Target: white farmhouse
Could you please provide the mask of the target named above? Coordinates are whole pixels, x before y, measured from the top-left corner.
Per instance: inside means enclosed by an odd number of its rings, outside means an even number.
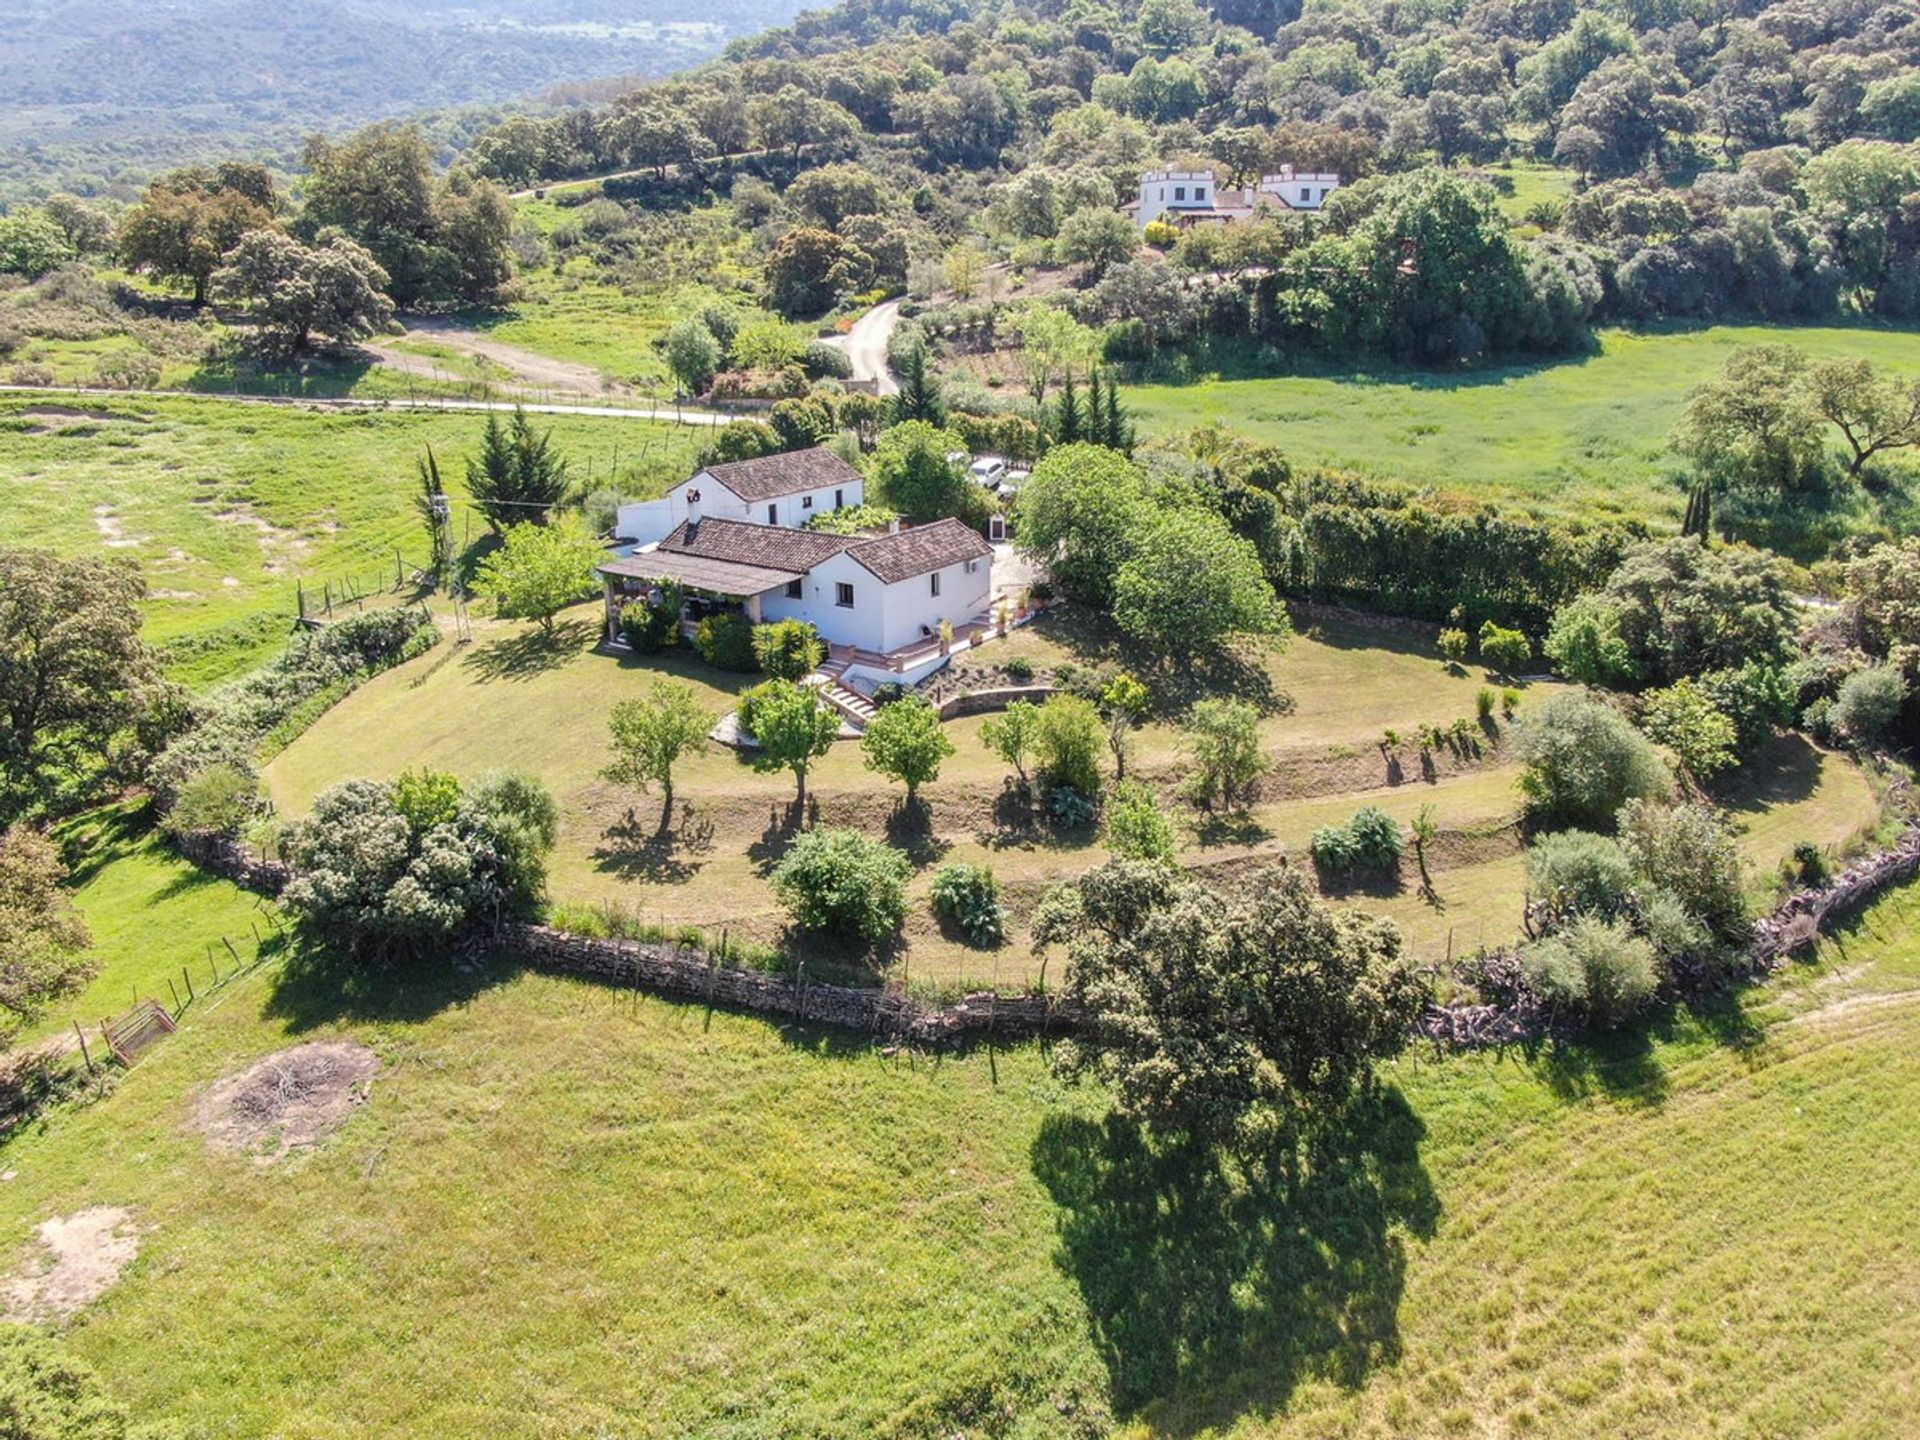
[[[672,489],[664,499],[619,507],[615,537],[647,545],[661,541],[693,515],[799,529],[818,513],[862,504],[865,484],[861,472],[831,451],[822,447],[709,466]]]
[[[1206,223],[1235,223],[1254,217],[1263,207],[1316,213],[1341,182],[1339,175],[1329,172],[1299,172],[1289,165],[1262,177],[1257,187],[1220,187],[1212,170],[1162,170],[1143,173],[1138,199],[1122,206],[1141,230],[1158,219],[1183,228]]]
[[[716,612],[740,612],[755,624],[793,618],[811,622],[829,646],[828,675],[914,683],[943,664],[948,653],[940,628],[945,621],[961,643],[989,627],[993,550],[980,534],[956,518],[891,530],[885,534],[846,536],[701,514],[704,497],[693,501],[693,513],[657,544],[602,564],[609,643],[620,645],[619,611],[670,581],[685,593],[683,620],[689,626]]]

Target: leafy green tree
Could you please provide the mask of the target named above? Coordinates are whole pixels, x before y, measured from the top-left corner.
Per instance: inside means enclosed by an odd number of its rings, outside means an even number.
[[[493,601],[501,617],[534,618],[549,637],[553,634],[553,619],[561,609],[593,593],[596,566],[606,553],[575,516],[568,515],[550,525],[520,524],[508,526],[501,548],[483,560],[474,578],[474,592]]]
[[[910,694],[882,708],[868,724],[861,743],[866,767],[905,784],[909,806],[916,800],[919,786],[937,779],[942,762],[956,751],[942,727],[937,710],[923,697]]]
[[[303,932],[360,960],[417,957],[437,950],[474,923],[500,915],[529,914],[542,896],[546,858],[557,832],[557,809],[538,781],[519,776],[463,798],[450,819],[437,819],[438,810],[421,812],[418,818],[435,822],[417,826],[401,808],[394,786],[356,779],[332,787],[316,798],[310,817],[290,827],[281,844],[294,874],[281,898]]]
[[[263,229],[246,233],[212,278],[215,294],[245,304],[253,311],[262,339],[289,353],[305,349],[316,332],[342,342],[375,334],[392,320],[394,306],[384,293],[389,278],[367,250],[338,234],[311,248],[280,231]]]
[[[28,280],[37,280],[59,266],[76,258],[78,253],[59,226],[43,212],[27,211],[13,216],[0,216],[0,273],[20,276]]]
[[[1643,883],[1673,896],[1689,916],[1704,926],[1719,941],[1730,947],[1743,946],[1752,936],[1753,924],[1747,899],[1745,865],[1738,841],[1723,815],[1701,804],[1668,804],[1640,798],[1623,805],[1618,817],[1620,842]]]
[[[1738,733],[1733,721],[1716,706],[1708,694],[1690,678],[1684,678],[1669,687],[1647,693],[1640,725],[1649,737],[1668,748],[1676,756],[1687,774],[1704,783],[1738,762]]]
[[[1017,700],[1010,703],[1004,712],[987,718],[981,725],[981,741],[990,753],[1013,768],[1023,789],[1029,785],[1028,764],[1034,754],[1037,741],[1039,707],[1027,701]]]
[[[424,832],[438,825],[450,823],[458,813],[462,796],[459,779],[451,773],[424,768],[404,772],[392,782],[391,795],[394,807],[415,832]]]
[[[1205,652],[1244,637],[1282,638],[1289,633],[1289,622],[1268,581],[1258,551],[1213,512],[1184,507],[1158,515],[1147,526],[1113,579],[1113,615],[1120,628],[1136,639],[1165,653]]]
[[[1104,208],[1078,210],[1062,222],[1055,244],[1056,253],[1063,262],[1082,265],[1091,279],[1098,280],[1111,267],[1133,257],[1138,250],[1139,238],[1132,221],[1120,213]]]
[[[466,470],[469,495],[497,533],[504,533],[507,526],[544,523],[550,510],[564,500],[569,492],[568,461],[553,448],[551,431],[536,433],[523,408],[517,405],[509,425],[502,426],[496,413],[488,415],[480,456],[468,460]]]
[[[1090,366],[1098,355],[1098,334],[1060,307],[1031,301],[1019,314],[1020,363],[1025,376],[1027,390],[1036,406],[1044,402],[1048,388],[1065,376]]]
[[[1112,607],[1115,577],[1132,554],[1150,515],[1147,483],[1141,470],[1128,459],[1102,446],[1078,445],[1054,447],[1036,466],[1019,496],[1017,542],[1022,550],[1047,569],[1067,596],[1104,610]]]
[[[771,875],[775,892],[801,929],[852,935],[871,942],[880,942],[899,932],[906,915],[906,884],[911,875],[911,863],[901,851],[847,828],[811,830],[799,836]]]
[[[212,276],[248,232],[275,227],[280,199],[270,173],[263,167],[233,164],[213,170],[194,168],[161,174],[150,183],[142,201],[125,215],[116,242],[122,260],[129,269],[163,280],[182,280],[191,284],[194,305],[205,305]]]
[[[1039,708],[1034,722],[1033,747],[1037,776],[1049,789],[1066,788],[1090,800],[1098,796],[1102,786],[1098,760],[1104,743],[1104,729],[1094,704],[1076,695],[1059,693],[1050,697]]]
[[[1873,665],[1857,671],[1843,682],[1834,703],[1832,715],[1834,727],[1851,740],[1870,743],[1885,739],[1895,726],[1909,692],[1908,682],[1899,669],[1890,665]]]
[[[839,732],[839,717],[821,703],[813,690],[791,681],[771,681],[759,688],[749,728],[759,747],[753,752],[753,766],[763,772],[790,770],[796,778],[796,809],[805,806],[807,776],[814,762],[827,753]]]
[[[0,823],[88,799],[128,741],[140,744],[139,724],[165,695],[155,655],[140,638],[146,585],[132,563],[64,559],[43,551],[0,547]]]
[[[873,501],[920,522],[956,516],[973,524],[984,520],[988,506],[985,493],[950,456],[967,454],[967,446],[959,435],[924,421],[908,420],[894,425],[883,433],[866,465]]]
[[[1646,541],[1629,548],[1598,596],[1617,613],[1617,630],[1635,678],[1658,685],[1717,669],[1736,668],[1751,661],[1783,665],[1793,656],[1797,626],[1796,604],[1784,567],[1777,557],[1742,546],[1709,547],[1695,537]],[[1618,652],[1608,648],[1600,674],[1619,674]],[[1615,621],[1606,618],[1601,642],[1610,645]]]
[[[1403,954],[1400,934],[1390,923],[1321,905],[1301,871],[1280,868],[1246,889],[1219,893],[1163,864],[1115,861],[1052,893],[1035,916],[1035,946],[1066,948],[1068,974],[1062,997],[1087,1018],[1078,1035],[1056,1049],[1056,1068],[1069,1080],[1091,1075],[1108,1088],[1119,1113],[1164,1131],[1214,1141],[1258,1144],[1292,1115],[1339,1102],[1367,1080],[1377,1063],[1400,1052],[1431,996],[1429,984]]]
[[[614,760],[604,773],[613,783],[633,785],[643,791],[654,782],[661,786],[663,797],[662,820],[671,815],[673,799],[673,769],[683,757],[700,752],[715,719],[700,707],[692,687],[680,682],[657,680],[647,696],[619,701],[610,712],[609,723]]]
[[[697,315],[681,318],[668,332],[665,341],[665,351],[670,371],[685,390],[694,394],[702,394],[710,387],[724,360],[721,344]]]
[[[1525,767],[1520,784],[1529,809],[1540,821],[1599,830],[1610,827],[1618,810],[1630,799],[1665,796],[1672,788],[1672,775],[1650,741],[1611,706],[1582,694],[1564,692],[1529,710],[1515,728],[1514,751]]]
[[[68,874],[55,846],[43,835],[21,824],[0,833],[0,953],[7,961],[0,969],[0,1047],[7,1043],[53,1001],[78,990],[99,968],[89,955],[91,938],[67,888]]]
[[[786,233],[768,254],[764,270],[769,301],[781,314],[790,316],[813,315],[830,308],[840,296],[862,288],[872,280],[873,260],[867,253],[835,232],[811,227],[799,227]]]
[[[1106,724],[1108,743],[1114,758],[1116,779],[1124,779],[1133,728],[1146,716],[1150,703],[1150,696],[1145,686],[1131,674],[1123,671],[1114,675],[1102,690],[1100,708]]]
[[[1224,698],[1201,700],[1194,708],[1186,744],[1194,767],[1181,788],[1185,797],[1205,810],[1244,811],[1252,802],[1259,779],[1271,766],[1259,739],[1257,710],[1248,702]]]
[[[1138,779],[1123,779],[1116,783],[1106,801],[1103,814],[1103,836],[1115,859],[1173,863],[1176,851],[1176,835],[1172,820],[1161,807],[1151,789]]]
[[[1805,490],[1817,483],[1822,463],[1821,416],[1807,389],[1807,356],[1790,345],[1745,346],[1733,352],[1720,375],[1691,391],[1683,416],[1671,439],[1674,448],[1694,461],[1704,479],[1713,486],[1776,494]]]
[[[1621,632],[1621,609],[1617,603],[1604,595],[1587,594],[1575,598],[1555,613],[1543,650],[1564,677],[1577,683],[1601,687],[1628,686],[1638,678],[1638,668]]]
[[[1815,412],[1840,432],[1848,448],[1847,475],[1858,479],[1867,463],[1877,455],[1920,445],[1920,381],[1904,381],[1880,373],[1868,359],[1830,359],[1813,364],[1807,373],[1807,384]]]

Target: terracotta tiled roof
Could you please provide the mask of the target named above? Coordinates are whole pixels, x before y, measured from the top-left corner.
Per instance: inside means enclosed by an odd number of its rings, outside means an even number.
[[[704,473],[745,501],[763,501],[797,493],[858,483],[862,478],[859,471],[824,446],[709,466]]]
[[[971,560],[990,558],[993,549],[976,531],[957,519],[949,518],[872,539],[859,541],[848,547],[848,555],[883,581],[889,584]]]
[[[658,549],[796,574],[802,574],[857,542],[857,538],[819,532],[717,518],[707,518],[683,523],[660,542]]]

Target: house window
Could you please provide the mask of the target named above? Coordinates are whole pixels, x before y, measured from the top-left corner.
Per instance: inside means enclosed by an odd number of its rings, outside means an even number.
[[[1206,192],[1205,187],[1196,187],[1194,197],[1197,202],[1204,202],[1206,199]]]
[[[1328,188],[1322,188],[1320,192],[1320,199],[1323,203],[1330,192]]]
[[[1300,192],[1300,198],[1302,202],[1310,202],[1311,198],[1311,192],[1309,188],[1303,187]]]
[[[810,495],[802,497],[801,506],[803,510],[811,510],[814,505],[814,497]]]
[[[1174,197],[1176,202],[1180,202],[1186,200],[1186,188],[1184,186],[1175,188]]]
[[[778,523],[777,516],[777,505],[769,505],[767,508],[767,524],[774,525]]]
[[[801,599],[803,594],[803,585],[802,580],[797,578],[787,583],[785,593],[788,599]]]
[[[836,489],[834,493],[834,508],[837,510],[844,508],[843,494],[842,490]]]
[[[939,572],[933,572],[930,577],[930,595],[937,598],[941,593],[941,576]]]
[[[971,575],[977,573],[977,568],[978,562],[975,560],[969,560],[965,562],[965,573]]]
[[[836,582],[836,606],[843,608],[854,608],[854,588],[852,584],[847,582]]]

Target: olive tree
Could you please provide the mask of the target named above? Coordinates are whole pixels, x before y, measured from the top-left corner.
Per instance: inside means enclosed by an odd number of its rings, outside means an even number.
[[[663,793],[662,821],[671,814],[673,799],[672,771],[681,758],[700,750],[715,720],[699,705],[692,687],[681,682],[657,681],[647,696],[618,702],[610,713],[609,724],[615,759],[604,774],[615,783],[632,784],[644,791],[650,783],[659,783]]]
[[[882,708],[869,723],[861,742],[866,767],[905,784],[909,806],[916,800],[919,786],[937,779],[942,762],[956,750],[942,728],[937,710],[922,696],[910,695]]]

